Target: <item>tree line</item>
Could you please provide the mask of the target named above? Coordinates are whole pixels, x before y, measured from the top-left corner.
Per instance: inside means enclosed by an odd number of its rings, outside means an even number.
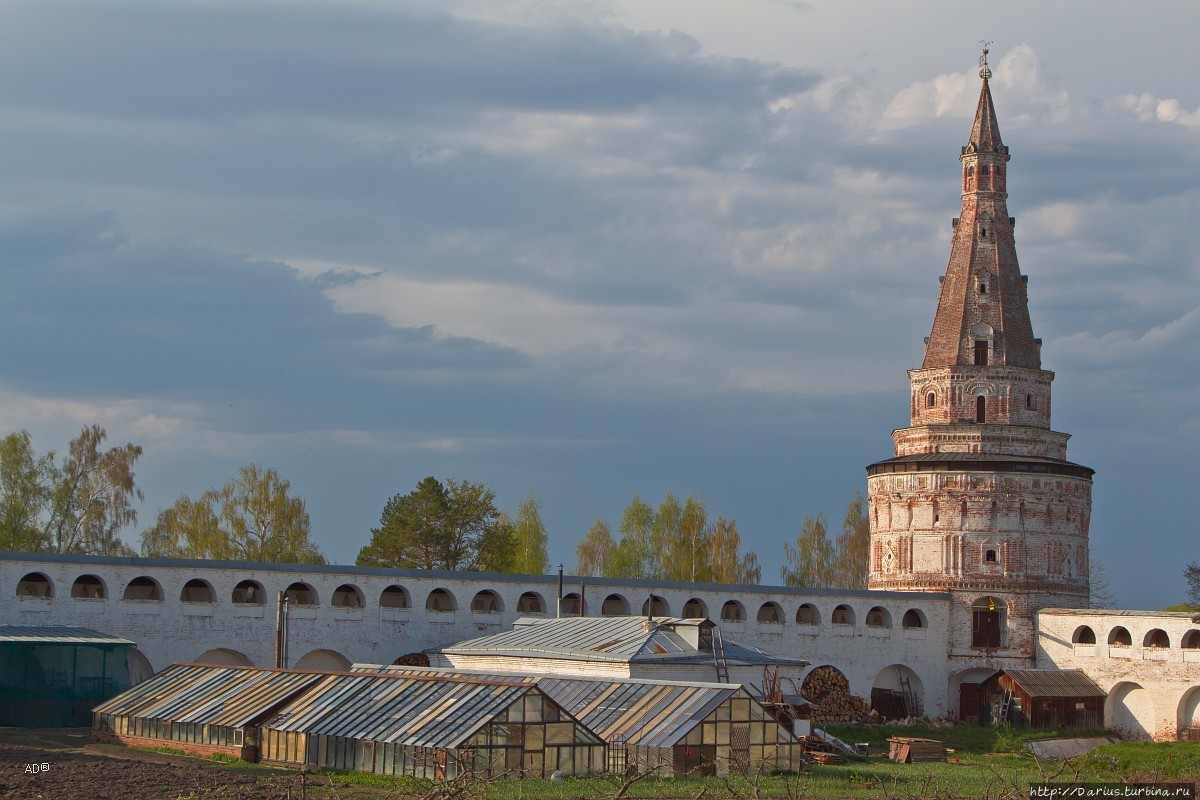
[[[69,442],[61,461],[53,451],[38,456],[27,431],[12,433],[0,440],[0,550],[317,564],[327,562],[314,542],[304,499],[293,495],[290,483],[271,468],[244,465],[231,480],[194,498],[183,494],[139,534],[140,548],[136,552],[118,534],[139,522],[135,503],[144,499],[133,470],[143,450],[135,444],[104,448],[107,432],[93,424]],[[550,569],[541,502],[532,493],[522,499],[512,515],[496,506],[494,490],[480,482],[428,476],[409,492],[397,493],[386,502],[368,543],[359,550],[356,565],[543,575]],[[671,491],[654,507],[635,494],[620,516],[615,535],[604,519],[597,519],[576,546],[576,574],[584,576],[734,584],[760,584],[763,575],[756,552],[743,550],[736,521],[720,516],[711,518],[703,498],[689,494],[682,500]],[[794,543],[786,543],[780,577],[785,585],[801,587],[866,588],[870,528],[858,493],[847,508],[840,532],[831,540],[825,515],[806,516]]]

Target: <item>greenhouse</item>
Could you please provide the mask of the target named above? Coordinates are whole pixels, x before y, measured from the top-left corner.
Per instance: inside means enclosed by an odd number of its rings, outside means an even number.
[[[452,778],[464,770],[484,776],[507,774],[523,777],[549,777],[555,770],[571,776],[604,771],[605,743],[530,683],[498,676],[428,674],[346,673],[331,675],[262,726],[262,760],[266,761],[430,778]]]
[[[649,680],[528,674],[505,679],[532,684],[608,744],[607,772],[652,772],[663,776],[708,775],[800,769],[804,746],[762,706],[759,701],[738,684]],[[425,668],[356,664],[355,671],[412,676],[435,674],[484,676],[488,673],[467,673]]]
[[[95,738],[125,744],[151,746],[166,744],[199,754],[224,753],[251,761],[257,758],[257,725],[324,677],[324,673],[194,664],[174,664],[153,677],[94,709],[93,728]]]
[[[86,726],[90,719],[92,707],[125,689],[127,685],[127,657],[135,642],[83,628],[66,626],[0,626],[0,726],[33,727]]]

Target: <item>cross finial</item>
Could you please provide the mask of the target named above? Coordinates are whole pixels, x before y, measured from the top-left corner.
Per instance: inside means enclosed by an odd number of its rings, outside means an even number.
[[[990,78],[992,74],[987,61],[990,45],[994,42],[981,40],[983,47],[982,54],[979,60],[980,69],[979,74],[982,79],[986,81]]]

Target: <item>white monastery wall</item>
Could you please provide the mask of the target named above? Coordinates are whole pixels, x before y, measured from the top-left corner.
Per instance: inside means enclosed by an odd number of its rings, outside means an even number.
[[[1167,612],[1042,609],[1037,615],[1036,659],[1038,668],[1080,668],[1106,692],[1105,726],[1133,739],[1175,740],[1187,728],[1200,728],[1200,615]]]
[[[506,630],[521,616],[554,616],[558,577],[364,568],[0,553],[0,609],[11,624],[83,626],[126,637],[138,643],[134,678],[141,679],[175,661],[208,660],[264,666],[274,664],[276,595],[296,582],[309,586],[317,602],[289,604],[288,665],[337,669],[355,662],[390,663],[399,656]],[[869,698],[872,687],[894,688],[896,666],[906,667],[919,681],[927,715],[945,715],[948,678],[946,655],[949,599],[937,593],[850,591],[589,579],[583,591],[588,614],[641,614],[651,593],[660,599],[653,610],[659,615],[708,617],[719,622],[726,639],[810,661],[812,667],[832,665],[847,675],[853,694]],[[242,581],[255,581],[261,603],[233,603],[234,590]],[[381,605],[384,590],[395,585],[405,590],[407,609]],[[565,581],[566,616],[578,611],[579,578]],[[159,599],[124,599],[140,590],[154,589]],[[358,605],[335,605],[335,592],[345,585],[355,590],[338,596]],[[85,575],[95,576],[99,584],[76,584]],[[449,610],[433,610],[439,596]]]

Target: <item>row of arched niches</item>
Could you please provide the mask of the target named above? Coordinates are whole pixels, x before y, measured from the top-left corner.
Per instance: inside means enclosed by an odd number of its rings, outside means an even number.
[[[814,628],[826,623],[836,626],[854,627],[859,623],[857,611],[848,603],[839,603],[824,611],[812,602],[802,603],[791,613],[776,601],[765,601],[758,607],[753,620],[762,625],[781,626],[790,621],[800,627]],[[700,598],[691,598],[674,610],[663,596],[650,593],[639,606],[621,593],[608,593],[600,602],[600,616],[627,616],[631,614],[693,618],[710,618],[710,607]],[[909,607],[894,620],[892,611],[880,605],[869,608],[862,621],[869,628],[886,629],[895,627],[897,621],[904,630],[925,630],[929,623],[923,610]],[[236,584],[227,599],[235,607],[263,606],[276,603],[277,592],[269,592],[260,581],[245,578]],[[151,576],[136,576],[121,589],[121,600],[141,604],[163,602],[167,595],[163,585]],[[75,601],[107,601],[111,595],[107,583],[97,574],[82,574],[71,583],[70,596]],[[188,606],[215,606],[220,600],[212,584],[199,577],[184,581],[177,599]],[[17,596],[52,601],[58,595],[53,581],[42,572],[31,572],[18,581]],[[347,582],[336,587],[328,598],[329,606],[346,611],[360,611],[368,607],[368,598],[358,585]],[[294,608],[318,608],[324,602],[315,588],[307,582],[295,581],[282,590],[287,603]],[[422,602],[426,612],[451,614],[460,610],[460,599],[449,588],[438,587],[428,591]],[[532,590],[521,593],[513,610],[518,615],[544,615],[554,612],[555,600]],[[372,601],[381,609],[414,609],[414,598],[407,588],[399,584],[390,584]],[[488,588],[475,592],[467,608],[474,614],[500,614],[508,611],[500,594]],[[592,602],[574,591],[564,595],[560,613],[564,616],[595,614]],[[750,620],[746,606],[739,600],[724,601],[717,618],[723,623],[742,623]]]
[[[1191,629],[1183,633],[1176,643],[1172,641],[1170,635],[1161,628],[1152,628],[1136,635],[1123,625],[1115,625],[1107,630],[1103,637],[1109,649],[1109,654],[1133,647],[1135,641],[1140,640],[1141,647],[1147,651],[1158,651],[1167,650],[1176,645],[1180,648],[1189,650],[1200,649],[1200,629]],[[1084,624],[1077,627],[1072,636],[1072,643],[1077,649],[1091,647],[1096,645],[1098,641],[1096,630],[1090,625]]]

